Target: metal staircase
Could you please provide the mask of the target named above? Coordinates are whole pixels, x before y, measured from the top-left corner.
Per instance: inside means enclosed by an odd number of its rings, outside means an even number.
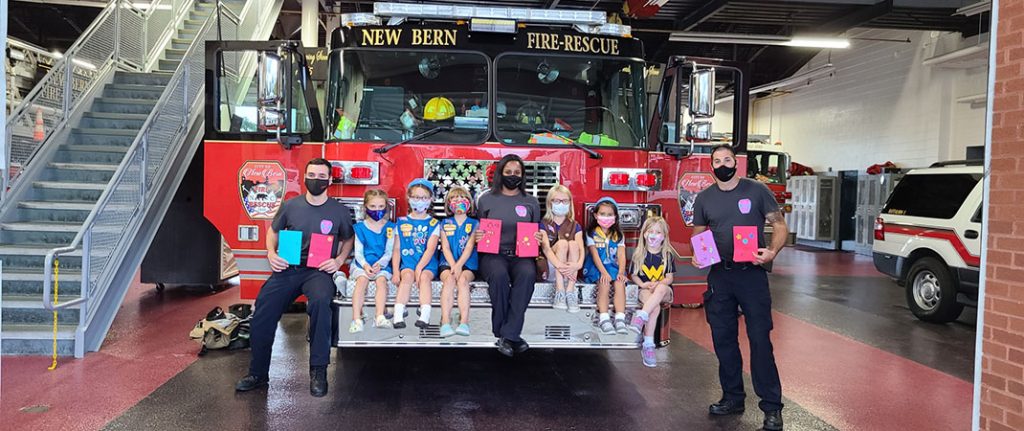
[[[283,1],[205,0],[154,1],[146,12],[136,10],[130,2],[112,1],[91,26],[10,117],[7,127],[8,150],[3,178],[7,185],[0,210],[0,256],[4,269],[2,292],[3,353],[8,354],[49,354],[52,348],[54,310],[58,310],[57,353],[80,357],[98,349],[199,142],[203,131],[204,42],[217,39],[266,40]],[[59,281],[59,297],[53,295]]]

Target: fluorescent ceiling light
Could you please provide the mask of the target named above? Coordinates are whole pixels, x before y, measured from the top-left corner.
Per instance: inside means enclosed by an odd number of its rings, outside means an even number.
[[[800,37],[790,37],[766,35],[733,34],[723,33],[682,32],[674,32],[669,35],[669,40],[675,42],[686,42],[709,43],[763,45],[834,49],[844,49],[849,48],[850,44],[849,40],[844,38]]]
[[[846,39],[824,38],[793,38],[792,40],[782,43],[783,46],[817,48],[840,49],[846,49],[850,47],[850,42]]]
[[[150,3],[132,3],[131,6],[137,9],[142,10],[154,9],[155,10],[171,10],[171,4],[163,4],[153,5]]]

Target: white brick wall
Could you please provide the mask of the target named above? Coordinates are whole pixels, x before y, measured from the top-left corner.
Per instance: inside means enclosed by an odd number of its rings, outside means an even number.
[[[795,161],[823,171],[830,167],[836,170],[862,170],[872,164],[891,160],[903,167],[925,166],[939,160],[964,159],[966,146],[983,144],[984,126],[984,108],[972,109],[969,104],[956,104],[956,98],[984,93],[987,72],[983,70],[958,70],[924,66],[921,62],[939,52],[948,52],[952,45],[973,43],[961,40],[957,34],[890,30],[854,30],[850,37],[898,39],[910,38],[912,43],[879,42],[854,40],[852,49],[831,51],[831,61],[837,68],[834,76],[815,80],[811,85],[795,89],[792,93],[753,101],[750,133],[771,134],[774,140],[781,140]],[[803,70],[815,68],[828,62],[828,52],[821,52]]]

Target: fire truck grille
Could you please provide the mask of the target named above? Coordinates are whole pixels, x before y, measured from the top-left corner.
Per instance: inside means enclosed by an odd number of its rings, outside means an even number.
[[[424,163],[424,177],[435,184],[435,192],[433,209],[436,217],[445,217],[443,198],[452,187],[461,186],[467,188],[474,197],[478,197],[482,192],[490,188],[487,178],[487,167],[497,162],[492,160],[433,159],[427,159]],[[525,166],[526,191],[539,199],[542,209],[545,205],[545,196],[548,189],[559,183],[560,165],[556,162],[546,162],[526,161]]]

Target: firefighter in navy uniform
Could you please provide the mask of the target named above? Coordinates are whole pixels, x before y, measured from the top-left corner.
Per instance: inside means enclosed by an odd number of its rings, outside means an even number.
[[[318,158],[307,162],[304,183],[308,192],[283,203],[274,218],[266,243],[269,263],[274,272],[262,287],[256,299],[250,334],[251,358],[249,374],[236,384],[236,390],[242,392],[268,385],[268,374],[275,333],[282,314],[300,295],[306,295],[310,340],[310,391],[313,396],[322,397],[327,391],[326,369],[330,358],[330,340],[332,333],[332,316],[331,303],[335,290],[332,274],[338,270],[352,249],[354,233],[348,209],[335,199],[330,199],[326,193],[330,180],[331,165],[326,159]],[[278,254],[278,237],[281,230],[302,231],[301,260],[300,265],[291,265]],[[333,235],[331,257],[309,267],[306,262],[312,234]]]
[[[708,408],[712,416],[743,413],[745,396],[742,377],[742,359],[738,341],[738,309],[742,307],[750,346],[752,382],[756,393],[761,400],[758,407],[765,413],[764,429],[774,431],[783,429],[781,384],[774,358],[770,334],[772,328],[771,301],[766,268],[783,247],[787,236],[787,227],[774,196],[764,184],[737,176],[737,162],[734,150],[729,145],[719,145],[712,148],[711,158],[716,184],[699,193],[694,204],[694,236],[710,228],[723,261],[712,266],[708,274],[708,289],[704,295],[705,313],[712,332],[714,348],[719,361],[719,377],[723,392],[722,399]],[[753,262],[734,261],[733,226],[753,226],[757,228],[758,248],[751,258]],[[766,219],[773,229],[772,243],[766,246],[763,232]]]

